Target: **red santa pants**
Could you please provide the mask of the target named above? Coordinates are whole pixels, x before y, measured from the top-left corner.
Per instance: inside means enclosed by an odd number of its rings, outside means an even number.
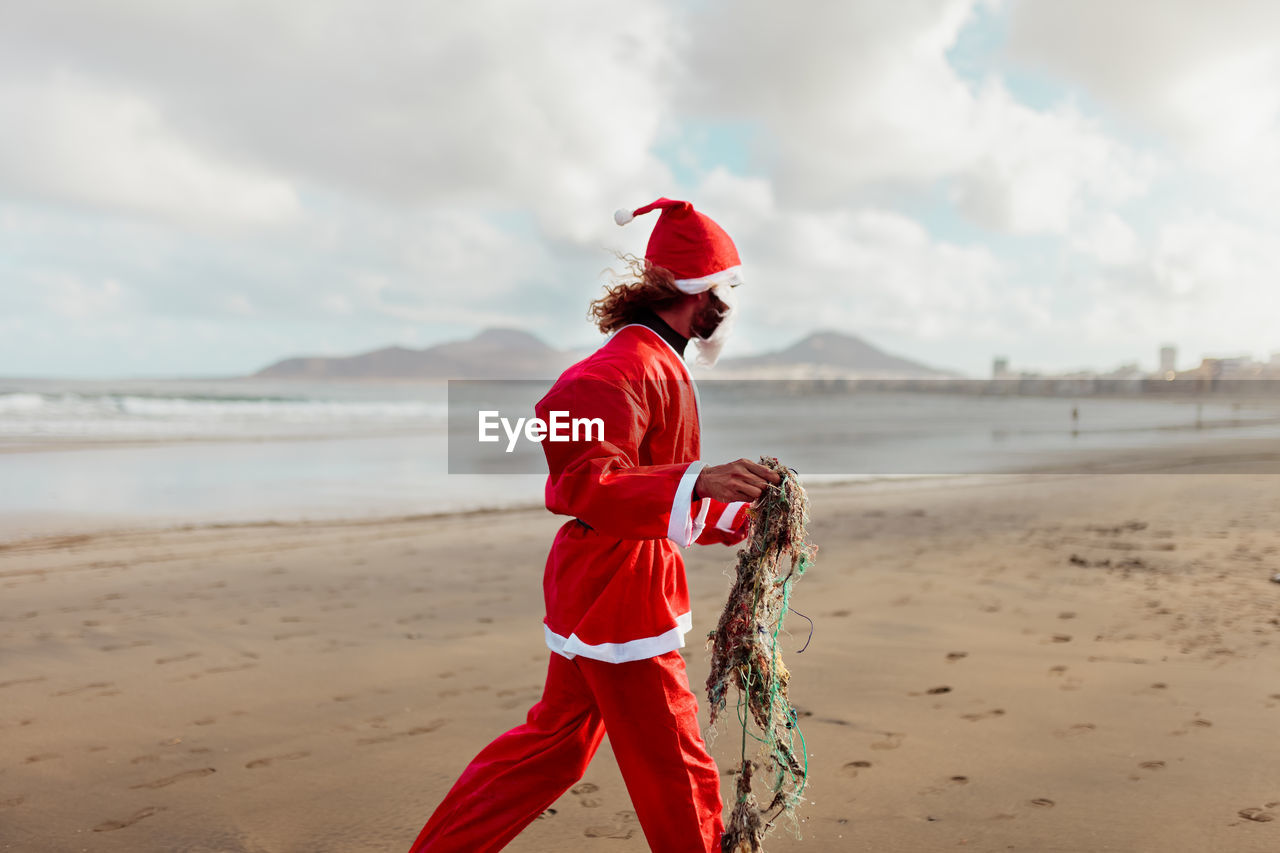
[[[409,853],[487,853],[501,849],[583,775],[606,730],[640,824],[652,850],[667,853],[719,853],[722,828],[718,766],[708,754],[698,729],[696,700],[690,689],[683,659],[674,651],[651,659],[615,664],[579,657],[570,660],[552,652],[543,697],[529,712],[526,723],[504,734],[477,755],[434,812]]]

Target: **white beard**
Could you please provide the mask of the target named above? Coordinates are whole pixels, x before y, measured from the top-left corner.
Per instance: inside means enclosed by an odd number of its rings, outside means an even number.
[[[730,336],[737,314],[737,300],[732,287],[716,286],[715,291],[716,295],[729,306],[727,311],[711,335],[705,338],[695,335],[691,338],[697,350],[696,364],[710,368],[717,363],[719,356]]]

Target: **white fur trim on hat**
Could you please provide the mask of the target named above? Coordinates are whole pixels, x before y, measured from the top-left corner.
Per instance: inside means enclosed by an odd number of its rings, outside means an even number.
[[[634,214],[630,210],[620,209],[615,212],[614,217],[616,224],[623,227],[625,225],[634,219]]]
[[[680,279],[673,281],[677,288],[685,293],[693,295],[709,289],[720,284],[726,284],[730,286],[742,285],[741,266],[733,266],[709,275],[693,279]]]

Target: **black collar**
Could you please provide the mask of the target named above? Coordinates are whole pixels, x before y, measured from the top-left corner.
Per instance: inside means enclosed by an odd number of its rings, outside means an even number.
[[[683,357],[689,339],[681,335],[651,309],[646,307],[635,317],[634,322],[645,326],[653,330]]]

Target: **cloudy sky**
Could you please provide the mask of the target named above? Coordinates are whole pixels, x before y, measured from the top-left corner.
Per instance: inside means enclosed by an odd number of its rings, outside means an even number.
[[[241,374],[293,354],[349,354],[396,343],[417,348],[496,326],[524,328],[559,346],[588,346],[600,340],[584,316],[615,250],[642,253],[654,215],[618,229],[611,213],[665,196],[690,199],[736,238],[748,280],[731,355],[779,348],[820,327],[852,332],[894,353],[983,376],[997,353],[1023,368],[1109,367],[1133,359],[1153,369],[1158,345],[1176,342],[1184,367],[1207,355],[1280,351],[1280,73],[1280,5],[1271,0],[1037,0],[1007,0],[568,2],[295,2],[3,1],[0,54],[0,375],[106,377]]]

